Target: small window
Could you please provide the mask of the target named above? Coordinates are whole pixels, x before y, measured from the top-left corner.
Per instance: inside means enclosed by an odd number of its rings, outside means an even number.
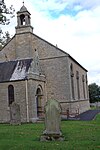
[[[9,85],[8,88],[8,94],[9,106],[14,102],[14,89],[13,85]]]

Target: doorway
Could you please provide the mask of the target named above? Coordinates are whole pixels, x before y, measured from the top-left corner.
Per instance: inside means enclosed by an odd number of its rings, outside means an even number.
[[[43,95],[42,92],[42,88],[40,87],[38,87],[36,93],[36,97],[37,111],[37,117],[41,117],[43,112],[42,109],[43,111],[42,104],[42,99]]]

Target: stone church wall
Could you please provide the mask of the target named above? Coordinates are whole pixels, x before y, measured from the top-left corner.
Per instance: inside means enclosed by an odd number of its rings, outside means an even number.
[[[1,96],[0,103],[0,107],[1,105],[0,110],[0,114],[3,114],[1,115],[0,116],[1,117],[3,118],[0,118],[0,123],[1,121],[8,122],[10,121],[10,110],[8,96],[8,87],[9,85],[13,85],[14,89],[14,101],[18,104],[20,105],[21,109],[21,119],[24,123],[24,120],[26,123],[26,109],[25,94],[25,82],[23,81],[19,81],[21,82],[12,82],[0,83],[0,90],[1,88],[0,93],[0,98]]]
[[[17,44],[16,48],[15,52],[16,50],[16,59],[31,58],[32,58],[33,54],[32,53],[31,42],[32,44],[31,38],[32,34],[30,33],[22,33],[20,34],[16,34],[15,38],[16,42],[16,46]]]
[[[46,102],[46,95],[44,82],[40,81],[35,81],[31,79],[30,80],[10,82],[4,83],[0,83],[0,98],[1,96],[0,101],[0,114],[3,114],[1,115],[0,116],[0,122],[9,122],[10,120],[10,110],[8,96],[8,87],[9,85],[13,85],[14,89],[14,101],[18,104],[20,105],[21,122],[26,122],[35,121],[37,118],[37,111],[36,107],[37,109],[36,96],[36,91],[39,86],[41,86],[43,89],[43,94],[41,102],[41,106],[43,109]],[[27,92],[26,89],[26,85],[27,87]],[[28,99],[28,103],[27,101]]]
[[[39,55],[41,67],[42,73],[44,73],[46,76],[46,80],[47,80],[46,84],[47,90],[47,99],[54,98],[59,100],[60,101],[69,101],[70,97],[69,77],[69,70],[67,57],[67,53],[66,53],[58,48],[59,47],[56,47],[42,39],[37,37],[38,36],[33,35],[33,39],[32,46],[33,49],[37,49]]]
[[[73,72],[74,76],[73,77],[74,88],[74,92],[75,98],[73,98],[75,99],[71,98],[71,110],[76,110],[74,109],[79,108],[79,112],[81,113],[85,111],[90,109],[89,99],[88,86],[87,75],[87,71],[84,69],[74,61],[70,58],[69,59],[69,68],[72,63],[73,67]],[[77,84],[76,71],[80,72],[79,73],[79,86],[80,98],[78,98],[78,93]],[[83,83],[83,78],[82,77],[84,74],[84,81]],[[84,91],[83,89],[83,85],[84,83]]]
[[[0,101],[0,114],[3,114],[1,115],[0,116],[0,122],[9,122],[10,120],[10,110],[8,96],[8,87],[9,85],[13,85],[14,89],[14,100],[18,105],[19,103],[21,110],[20,108],[21,113],[20,111],[21,117],[21,122],[24,122],[35,121],[33,120],[37,118],[36,102],[35,99],[36,94],[36,90],[39,84],[40,85],[44,88],[43,89],[44,93],[45,93],[45,89],[44,84],[43,82],[37,81],[29,80],[27,84],[29,85],[27,85],[28,91],[27,95],[28,97],[28,113],[29,117],[28,119],[30,120],[27,120],[27,112],[26,91],[26,81],[9,82],[5,83],[0,83],[0,98],[1,96]],[[45,96],[46,95],[44,94],[42,104],[42,106],[43,108],[46,102],[44,101],[45,97]]]
[[[6,83],[2,83],[4,84],[0,83],[0,122],[6,122],[10,119],[9,112],[8,99],[8,89],[7,91],[8,87],[8,84]]]
[[[42,81],[36,80],[38,81],[32,80],[29,79],[28,82],[28,89],[29,103],[29,118],[31,119],[28,119],[32,122],[36,121],[38,117],[37,114],[37,108],[36,93],[38,88],[41,88],[42,89],[41,94],[41,107],[43,110],[44,112],[44,107],[46,103],[46,90],[45,83]]]
[[[79,114],[84,112],[90,109],[90,104],[88,100],[77,100],[79,101],[73,100],[75,101],[71,101],[67,103],[61,103],[63,102],[60,103],[62,108],[63,108],[62,111],[63,113],[67,112],[68,109],[69,111],[69,113],[72,114],[78,114],[79,112]]]
[[[46,83],[47,85],[47,99],[53,98],[58,100],[60,102],[66,102],[70,100],[70,92],[69,77],[69,72],[67,62],[67,57],[57,57],[59,58],[45,59],[40,61],[44,61],[41,63],[44,63],[44,68],[47,81]]]
[[[74,76],[73,77],[74,85],[75,99],[76,100],[78,100],[77,86],[76,72],[77,70],[79,73],[79,83],[80,97],[81,100],[84,100],[83,86],[82,75],[84,75],[84,80],[85,94],[85,99],[88,99],[88,92],[86,86],[87,88],[86,78],[87,74],[86,70],[85,70],[80,66],[69,58],[69,68],[72,63],[73,67],[73,72]]]
[[[39,56],[40,59],[44,59],[47,58],[45,59],[49,58],[62,56],[66,56],[66,53],[64,51],[57,49],[59,48],[55,46],[44,40],[37,36],[33,34],[32,39],[32,48],[33,52],[32,52],[34,55],[34,49],[37,49]]]
[[[19,104],[21,109],[20,108],[21,113],[20,111],[21,116],[21,120],[22,122],[26,122],[27,120],[26,121],[27,115],[26,117],[27,112],[26,107],[26,92],[25,81],[20,81],[16,82],[13,82],[14,89],[15,93],[15,102]]]
[[[66,102],[72,101],[78,101],[77,84],[76,75],[76,71],[79,71],[79,82],[80,96],[80,100],[85,101],[81,103],[81,107],[83,103],[83,106],[84,108],[80,107],[80,112],[82,112],[90,108],[89,105],[88,91],[88,86],[85,79],[84,85],[85,89],[85,99],[83,95],[83,89],[82,76],[83,74],[85,78],[87,74],[87,71],[82,67],[77,62],[70,58],[67,54],[55,47],[40,39],[39,39],[35,36],[33,36],[33,47],[37,49],[39,54],[41,64],[42,72],[46,75],[47,83],[46,81],[47,91],[47,99],[54,98],[59,100],[62,104],[63,109],[65,109],[69,108],[69,103]],[[70,66],[71,62],[73,64],[74,82],[74,90],[75,98],[74,100],[72,99],[71,90],[71,83],[70,70]],[[72,106],[74,110],[76,106],[78,109],[79,104],[77,102],[76,104],[77,106],[74,105],[74,103],[70,105],[72,105]],[[85,108],[84,105],[86,106]],[[65,106],[66,104],[66,108]]]
[[[10,40],[11,41],[7,43],[9,44],[5,45],[5,46],[2,50],[1,52],[0,50],[0,62],[6,61],[15,60],[15,53],[16,45],[15,40],[15,36]]]

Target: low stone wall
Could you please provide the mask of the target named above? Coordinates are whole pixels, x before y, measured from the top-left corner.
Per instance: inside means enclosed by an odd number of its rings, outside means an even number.
[[[82,113],[90,109],[90,104],[88,100],[83,100],[79,102],[80,112],[81,113]]]
[[[79,114],[84,112],[90,109],[90,104],[88,100],[82,100],[78,101],[73,101],[65,103],[64,102],[62,103],[63,102],[60,103],[61,105],[63,115],[65,112],[67,115],[67,111],[68,109],[70,114],[76,114],[74,113],[78,114],[79,112]]]
[[[93,107],[100,108],[100,102],[96,102],[94,103],[90,103],[90,106]]]

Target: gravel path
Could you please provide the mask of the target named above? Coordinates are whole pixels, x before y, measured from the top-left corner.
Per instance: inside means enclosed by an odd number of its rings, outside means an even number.
[[[79,120],[87,121],[92,120],[93,120],[98,113],[100,113],[100,109],[96,110],[89,110],[83,113],[78,116]]]

